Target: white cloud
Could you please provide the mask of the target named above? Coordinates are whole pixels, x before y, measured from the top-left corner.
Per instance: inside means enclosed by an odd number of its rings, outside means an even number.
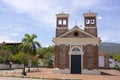
[[[6,41],[7,42],[14,42],[14,40],[13,39],[18,36],[20,35],[18,34],[25,33],[25,30],[26,28],[22,26],[17,24],[7,23],[8,24],[4,24],[0,25],[3,27],[0,27],[0,42]]]
[[[11,35],[15,37],[18,36],[18,33],[12,33]]]
[[[8,12],[5,8],[1,7],[0,6],[0,11],[7,12]]]
[[[102,20],[102,16],[98,16],[99,21],[101,18]]]
[[[0,42],[4,42],[2,41],[9,42],[16,42],[12,40],[9,36],[5,35],[2,36],[1,34]]]
[[[96,5],[102,1],[103,0],[89,0],[91,1],[87,0],[71,0],[73,4],[74,7],[77,8],[88,8],[88,7]]]
[[[103,31],[99,33],[99,37],[101,37],[102,42],[120,42],[120,36],[119,34],[118,36],[119,32],[115,32],[107,31]]]
[[[88,0],[71,0],[67,1],[59,0],[2,0],[2,1],[11,6],[13,10],[14,10],[20,14],[24,14],[24,13],[28,14],[31,18],[37,21],[44,22],[42,23],[53,25],[51,26],[55,26],[55,14],[60,12],[63,11],[71,13],[72,12],[76,9],[78,8],[81,9],[79,8],[84,8],[88,7],[93,6],[101,2],[101,0],[92,0],[88,2]]]
[[[118,6],[111,6],[113,7],[109,6],[110,7],[106,6],[100,6],[99,9],[111,11],[112,10],[120,10],[120,7]]]
[[[41,22],[45,24],[49,24],[50,26],[54,26],[55,28],[55,20],[56,22],[55,14],[60,13],[62,11],[66,12],[70,14],[75,12],[76,10],[78,13],[78,10],[82,9],[86,8],[85,9],[98,4],[103,0],[89,0],[91,1],[87,0],[0,0],[2,1],[7,4],[5,5],[10,8],[9,12],[11,10],[12,12],[12,10],[23,17],[24,14],[27,15],[28,19],[29,17],[31,21],[37,21],[35,22],[41,23]],[[25,26],[27,27],[17,24],[11,24],[7,26],[13,26],[8,28],[11,29],[13,29],[13,32],[11,36],[7,35],[4,35],[4,37],[1,37],[2,42],[3,41],[5,40],[12,41],[11,37],[18,36],[19,32],[24,33],[27,29],[28,27],[29,29],[29,26]],[[75,21],[77,20],[73,20],[69,23],[71,24],[75,24]],[[2,28],[7,30],[9,29],[7,28]],[[71,16],[75,16],[74,14]],[[42,25],[42,27],[46,27],[44,26]],[[82,25],[84,24],[82,23],[81,23]],[[32,23],[34,22],[30,22]],[[71,26],[70,24],[69,26]]]
[[[26,29],[28,29],[24,26],[17,24],[11,24],[12,27],[13,25],[12,30],[15,32],[26,32]]]

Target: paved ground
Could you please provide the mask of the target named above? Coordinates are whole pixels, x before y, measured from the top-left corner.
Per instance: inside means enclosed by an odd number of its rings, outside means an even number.
[[[115,70],[101,70],[103,75],[85,75],[81,74],[83,75],[77,74],[65,74],[53,73],[53,69],[50,69],[46,68],[48,69],[43,68],[41,69],[37,69],[33,71],[35,72],[31,72],[27,73],[27,77],[28,77],[33,80],[35,80],[32,78],[37,78],[39,80],[41,79],[42,80],[42,78],[55,78],[64,80],[68,79],[66,80],[120,80],[120,72]],[[1,70],[0,72],[0,76],[9,76],[15,77],[15,76],[19,77],[23,77],[21,74],[22,70]],[[20,78],[15,78],[9,79],[11,78],[7,77],[7,79],[6,79],[2,77],[0,77],[0,80],[21,80]],[[22,78],[22,80],[26,80],[30,80],[28,79],[26,79]]]
[[[26,78],[19,78],[7,77],[0,77],[0,80],[41,80],[43,79],[38,79]]]

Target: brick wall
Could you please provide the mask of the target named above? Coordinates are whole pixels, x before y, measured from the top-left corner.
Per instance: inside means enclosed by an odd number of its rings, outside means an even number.
[[[67,31],[69,30],[67,29],[56,29],[56,37],[60,35],[61,35]]]
[[[97,37],[97,28],[85,28],[85,31]]]
[[[65,52],[65,56],[61,56],[60,54],[62,54],[59,52],[63,51],[60,49],[62,48],[60,47],[64,45],[57,46],[56,44],[55,49],[55,60],[54,64],[55,62],[54,67],[57,68],[64,69],[65,68],[69,68],[69,46],[70,45],[66,46],[64,44],[65,48],[63,47],[63,50],[66,50],[63,52]],[[64,60],[63,61],[63,59],[64,59]]]
[[[98,67],[98,46],[97,45],[95,46],[91,45],[87,45],[83,47],[84,52],[83,59],[83,66],[84,70],[85,68],[90,69],[97,69]]]

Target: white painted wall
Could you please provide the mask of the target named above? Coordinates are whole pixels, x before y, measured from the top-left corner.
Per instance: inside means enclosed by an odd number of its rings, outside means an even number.
[[[99,56],[99,67],[105,67],[104,56]]]
[[[115,60],[111,58],[109,58],[109,68],[114,68],[115,66]]]

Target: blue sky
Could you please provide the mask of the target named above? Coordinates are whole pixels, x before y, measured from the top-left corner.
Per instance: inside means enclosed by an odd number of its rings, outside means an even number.
[[[52,42],[52,38],[55,37],[56,18],[55,14],[62,13],[60,12],[64,11],[64,13],[68,13],[70,14],[69,23],[69,29],[70,29],[75,26],[75,23],[76,21],[78,26],[82,25],[82,29],[84,27],[83,20],[83,13],[85,13],[89,10],[98,14],[97,19],[97,24],[99,36],[102,40],[104,42],[111,42],[120,43],[120,4],[119,6],[120,0],[77,0],[0,0],[0,42],[6,41],[7,42],[21,42],[21,40],[24,36],[25,32],[26,33],[32,34],[33,33],[37,35],[38,36],[37,41],[39,41],[40,42],[42,46],[46,46],[50,44],[54,44]]]

